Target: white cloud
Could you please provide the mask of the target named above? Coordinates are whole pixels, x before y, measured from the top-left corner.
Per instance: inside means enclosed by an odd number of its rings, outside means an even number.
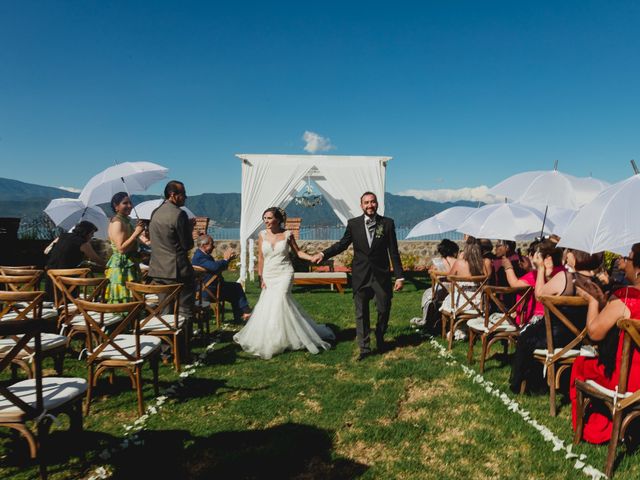
[[[305,131],[302,138],[306,143],[304,150],[312,154],[332,150],[336,148],[331,142],[330,138],[322,136],[314,132],[309,131]]]
[[[69,192],[76,193],[80,193],[81,191],[82,190],[74,187],[62,186],[60,186],[55,187]]]
[[[502,200],[488,193],[490,188],[485,185],[474,187],[466,187],[458,189],[444,189],[424,190],[410,189],[398,193],[398,195],[411,196],[421,199],[439,202],[453,202],[462,200],[475,201],[479,201],[485,203],[495,203]]]

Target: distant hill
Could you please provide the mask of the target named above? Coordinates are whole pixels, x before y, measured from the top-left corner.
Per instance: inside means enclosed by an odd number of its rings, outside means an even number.
[[[33,218],[39,216],[52,198],[74,198],[78,195],[58,188],[36,185],[0,177],[0,217],[12,217]],[[385,197],[386,201],[386,215],[393,218],[398,227],[411,227],[420,221],[452,206],[476,206],[477,203],[464,201],[443,203],[421,200],[414,197],[395,195],[387,192]],[[206,193],[188,197],[186,205],[198,216],[208,216],[220,227],[239,227],[241,204],[241,195],[237,193]],[[341,224],[327,202],[323,204],[313,208],[306,208],[291,204],[286,208],[289,217],[302,217],[302,226],[333,226]],[[159,197],[146,195],[133,195],[133,204]],[[102,205],[107,214],[111,214],[107,205]]]

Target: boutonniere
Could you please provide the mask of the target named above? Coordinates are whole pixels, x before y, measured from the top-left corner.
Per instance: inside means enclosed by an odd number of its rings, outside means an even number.
[[[380,239],[378,238],[382,238],[384,229],[382,224],[378,224],[376,227],[375,232],[375,238]]]

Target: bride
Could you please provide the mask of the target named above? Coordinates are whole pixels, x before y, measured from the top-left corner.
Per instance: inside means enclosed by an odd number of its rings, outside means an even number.
[[[258,242],[258,269],[262,283],[262,291],[259,299],[246,326],[232,338],[245,350],[266,360],[286,350],[298,350],[306,348],[310,352],[316,354],[321,348],[328,349],[331,345],[325,341],[336,339],[333,333],[327,326],[317,324],[307,315],[293,298],[291,292],[293,282],[294,270],[289,254],[292,249],[300,259],[311,260],[312,256],[300,250],[291,232],[283,229],[285,213],[277,207],[272,207],[263,212],[263,220],[267,229],[260,232]]]

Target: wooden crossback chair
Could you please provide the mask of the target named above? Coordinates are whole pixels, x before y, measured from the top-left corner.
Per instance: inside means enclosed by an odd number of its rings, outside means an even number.
[[[581,442],[584,426],[584,413],[588,404],[594,400],[600,401],[610,410],[612,417],[612,432],[608,447],[608,452],[605,465],[605,473],[608,478],[612,478],[617,446],[624,439],[628,427],[633,420],[640,416],[640,391],[631,392],[627,391],[633,351],[640,348],[640,320],[621,318],[617,321],[618,328],[623,331],[623,344],[621,362],[619,372],[618,385],[615,391],[603,386],[592,380],[583,381],[579,380],[575,381],[576,393],[576,417],[577,423],[574,438],[574,444]]]
[[[565,371],[570,370],[576,358],[580,353],[581,344],[590,344],[587,334],[586,324],[581,330],[568,318],[566,313],[567,309],[584,309],[589,304],[586,300],[578,296],[541,296],[536,299],[544,305],[545,313],[544,317],[546,333],[547,349],[534,349],[534,359],[541,363],[545,370],[550,392],[550,416],[556,416],[556,392],[560,387],[561,374]],[[553,322],[558,322],[568,330],[573,338],[563,347],[555,347],[553,337]],[[586,309],[584,313],[586,319]]]
[[[67,277],[76,277],[83,278],[88,277],[91,273],[91,269],[87,268],[73,268],[69,269],[49,269],[46,273],[52,283],[54,296],[54,307],[60,311],[67,305],[68,307],[67,297],[64,292],[57,279],[62,276]],[[72,295],[75,288],[75,286],[71,291]]]
[[[0,274],[4,274],[6,273],[2,273],[6,270],[14,270],[16,269],[21,270],[31,270],[39,268],[35,265],[20,265],[16,266],[0,265]]]
[[[33,344],[34,378],[15,383],[4,381],[0,383],[0,426],[16,430],[27,440],[31,458],[39,458],[41,478],[46,478],[46,469],[42,460],[42,448],[52,419],[61,413],[68,414],[71,420],[70,427],[73,432],[80,433],[83,429],[81,401],[87,387],[87,382],[81,378],[43,377],[41,363],[41,340],[42,322],[37,319],[25,319],[0,322],[0,336],[15,337],[19,339],[0,361],[0,372],[6,369],[12,362],[29,344]],[[35,427],[28,427],[31,422]]]
[[[66,335],[68,343],[77,335],[84,336],[90,332],[77,305],[77,300],[81,298],[91,302],[102,302],[104,298],[104,293],[109,282],[108,278],[78,277],[72,277],[60,276],[55,279],[65,299],[60,316],[59,323],[60,333]],[[112,328],[121,321],[121,316],[117,314],[106,314],[92,313],[94,320],[99,324],[102,329]]]
[[[44,296],[44,291],[18,291],[14,292],[0,291],[0,304],[5,305],[0,314],[0,323],[8,321],[25,321],[29,319],[36,319],[45,326],[42,316],[42,300]],[[41,333],[41,358],[49,357],[54,360],[54,366],[58,375],[62,375],[64,359],[67,344],[66,337],[49,333]],[[17,366],[27,373],[28,378],[33,378],[36,374],[33,359],[35,352],[33,342],[25,345],[23,349],[13,355],[12,361],[14,368]],[[4,358],[7,354],[21,338],[14,336],[0,337],[0,358]],[[15,378],[15,369],[11,375]]]
[[[27,270],[21,269],[2,269],[0,272],[0,278],[4,279],[2,282],[2,289],[13,291],[26,291],[39,290],[40,281],[43,274],[43,270],[31,269]]]
[[[452,350],[454,333],[459,326],[465,323],[472,318],[483,317],[484,313],[483,300],[484,302],[483,290],[490,276],[478,275],[480,276],[464,276],[450,275],[445,278],[450,284],[450,311],[444,310],[441,312],[443,322],[447,322],[449,327],[449,332],[448,349]],[[462,284],[467,283],[473,284],[473,288]],[[456,302],[459,297],[460,301]]]
[[[34,279],[29,276],[14,276],[0,275],[0,290],[12,292],[28,292],[38,290],[36,287],[39,282],[34,283]],[[38,317],[48,321],[55,322],[58,318],[58,311],[54,308],[52,303],[41,301],[40,308],[38,312]],[[11,319],[18,315],[18,310],[27,306],[25,302],[13,302],[10,308],[8,304],[0,306],[0,317],[5,320]]]
[[[180,340],[183,340],[184,353],[188,353],[189,345],[189,325],[185,325],[187,320],[184,316],[179,314],[179,295],[183,284],[157,285],[150,285],[131,282],[127,282],[126,286],[132,293],[135,300],[143,303],[145,316],[140,322],[140,331],[145,334],[155,336],[169,345],[172,350],[174,365],[178,372],[181,368]],[[159,303],[151,304],[145,301],[145,295],[156,295],[159,299]],[[172,313],[163,313],[167,308],[171,309]]]
[[[209,331],[209,319],[212,310],[215,315],[216,323],[216,327],[220,328],[224,318],[225,308],[225,304],[221,294],[221,288],[222,284],[220,275],[212,274],[202,267],[198,266],[193,266],[196,276],[196,320],[199,324],[199,328],[202,328],[202,323],[208,335]],[[211,276],[206,282],[204,278],[208,272]]]
[[[89,413],[93,389],[96,385],[101,374],[108,370],[123,369],[128,375],[137,394],[139,415],[144,415],[144,400],[142,390],[142,367],[145,362],[149,362],[153,375],[154,392],[158,396],[158,368],[161,340],[157,337],[141,334],[139,317],[144,307],[144,303],[140,301],[116,304],[107,304],[75,299],[74,302],[82,315],[86,324],[87,336],[87,349],[88,385],[85,414]],[[112,332],[107,333],[95,318],[96,314],[101,317],[108,314],[122,316],[122,320]]]
[[[492,345],[498,342],[505,343],[505,354],[509,345],[514,345],[520,333],[521,328],[516,321],[516,315],[525,309],[533,292],[532,287],[510,287],[492,286],[486,285],[484,289],[484,316],[480,318],[473,318],[467,321],[469,332],[469,347],[467,359],[470,364],[473,360],[473,350],[476,337],[480,337],[482,347],[480,359],[480,373],[484,372],[485,363],[488,357]],[[514,295],[518,294],[522,295],[513,306],[507,308],[502,299],[506,295]],[[492,304],[496,306],[497,310],[492,316],[490,308]]]

